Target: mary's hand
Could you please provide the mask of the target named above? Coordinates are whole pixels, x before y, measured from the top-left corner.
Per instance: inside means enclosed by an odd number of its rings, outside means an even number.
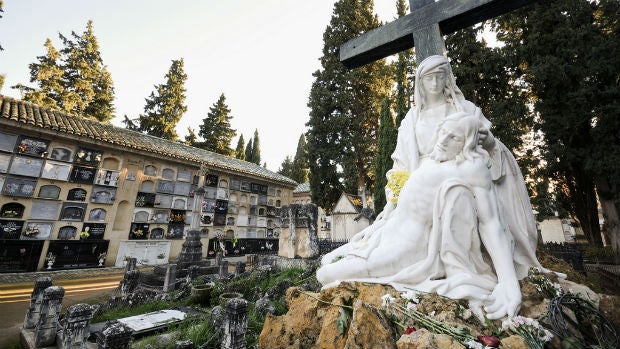
[[[522,297],[518,282],[499,282],[496,286],[491,295],[486,298],[484,308],[487,313],[487,317],[492,320],[507,317],[505,316],[511,317],[516,316],[520,308]]]

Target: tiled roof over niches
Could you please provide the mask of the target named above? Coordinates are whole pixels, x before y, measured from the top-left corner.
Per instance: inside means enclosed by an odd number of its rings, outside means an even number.
[[[56,110],[42,107],[35,104],[0,95],[0,118],[42,129],[46,129],[69,134],[110,144],[134,149],[176,159],[188,161],[198,165],[205,162],[210,167],[242,173],[291,186],[298,184],[289,178],[268,170],[261,166],[255,164],[190,146],[180,143],[162,139],[119,127],[78,116],[72,115]]]

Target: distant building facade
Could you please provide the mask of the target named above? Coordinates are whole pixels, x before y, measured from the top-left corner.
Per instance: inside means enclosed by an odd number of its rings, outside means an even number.
[[[11,272],[121,265],[126,256],[135,256],[142,264],[162,264],[176,258],[192,221],[194,195],[199,183],[204,183],[199,226],[204,238],[203,244],[204,254],[213,254],[211,249],[216,237],[224,241],[231,254],[243,254],[249,250],[270,247],[280,234],[279,208],[292,202],[297,182],[255,164],[117,127],[0,95],[0,272]],[[200,165],[206,166],[206,175],[199,176]]]

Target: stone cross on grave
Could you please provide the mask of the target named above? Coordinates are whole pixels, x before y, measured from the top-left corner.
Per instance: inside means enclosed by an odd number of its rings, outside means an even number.
[[[340,61],[348,68],[355,68],[391,55],[415,46],[416,59],[419,63],[425,58],[432,55],[445,55],[445,46],[442,35],[448,34],[486,20],[512,11],[538,1],[531,0],[410,0],[411,13],[385,25],[365,33],[360,36],[345,43],[340,48]]]

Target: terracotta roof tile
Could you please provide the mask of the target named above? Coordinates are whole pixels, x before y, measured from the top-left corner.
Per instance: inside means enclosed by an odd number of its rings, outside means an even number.
[[[0,118],[11,120],[41,128],[46,128],[65,133],[75,134],[87,138],[100,140],[110,144],[117,145],[191,162],[197,165],[205,163],[209,166],[249,175],[273,181],[289,186],[296,186],[296,182],[289,178],[268,170],[256,164],[204,150],[188,146],[182,143],[170,141],[78,116],[68,114],[52,109],[42,107],[35,104],[0,95]]]

